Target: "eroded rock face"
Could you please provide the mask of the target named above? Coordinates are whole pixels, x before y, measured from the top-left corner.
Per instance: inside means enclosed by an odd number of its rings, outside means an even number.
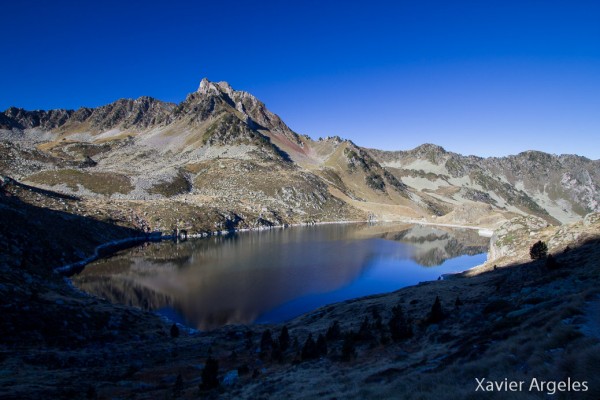
[[[517,257],[523,250],[523,244],[538,236],[540,230],[548,227],[548,223],[539,217],[531,216],[521,216],[512,219],[504,224],[494,232],[490,242],[490,248],[488,260],[491,261],[504,257]]]
[[[488,263],[529,260],[529,247],[539,240],[547,242],[549,254],[562,254],[570,246],[580,244],[600,233],[600,213],[590,213],[577,223],[553,227],[543,220],[532,216],[524,216],[515,218],[505,223],[495,231],[490,243]]]
[[[587,226],[597,225],[600,221],[600,213],[590,213],[584,217],[583,222],[584,225]]]

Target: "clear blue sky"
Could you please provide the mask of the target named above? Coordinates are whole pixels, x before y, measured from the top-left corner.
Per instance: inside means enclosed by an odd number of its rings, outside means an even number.
[[[230,82],[233,87],[253,93],[295,130],[313,137],[339,135],[363,146],[390,149],[409,149],[428,141],[464,154],[505,155],[533,149],[556,153],[574,153],[600,160],[600,1],[397,1],[393,2],[259,1],[12,1],[0,0],[2,13],[0,63],[0,110],[12,105],[29,109],[70,108],[102,105],[122,97],[133,98],[146,95],[177,103],[197,87],[201,77]]]

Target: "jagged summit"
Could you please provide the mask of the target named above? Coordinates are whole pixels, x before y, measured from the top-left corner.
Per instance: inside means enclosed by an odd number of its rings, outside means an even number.
[[[285,142],[277,145],[288,146],[302,146],[299,136],[294,132],[275,114],[270,111],[264,103],[248,92],[235,89],[226,81],[212,82],[205,77],[201,81],[197,91],[188,95],[186,99],[177,108],[178,118],[185,114],[195,121],[204,121],[212,117],[216,117],[225,113],[233,116],[241,121],[251,129],[256,131],[267,132],[267,136],[277,136],[270,139],[277,141],[279,138]]]
[[[229,83],[222,81],[216,83],[209,81],[205,76],[201,81],[197,92],[203,94],[215,93],[216,94],[224,92],[231,97],[235,92]]]
[[[204,98],[214,96],[221,98],[231,105],[237,110],[243,114],[247,115],[247,111],[257,108],[260,108],[263,114],[267,112],[265,105],[254,96],[247,92],[233,89],[231,85],[226,81],[212,82],[205,77],[201,81],[197,91],[194,93]],[[188,96],[187,100],[195,98],[193,93]]]
[[[207,91],[210,84],[210,82],[205,76],[201,81],[199,87],[197,91],[202,93]]]
[[[201,81],[197,91],[196,92],[203,95],[217,95],[224,94],[228,96],[231,100],[235,100],[250,99],[255,103],[259,103],[263,106],[265,105],[254,96],[246,91],[237,90],[233,89],[229,83],[225,81],[213,82],[204,77]]]
[[[425,143],[421,145],[416,147],[411,151],[416,152],[434,152],[444,154],[448,152],[441,146],[435,144],[429,143]]]
[[[264,103],[248,92],[235,90],[225,81],[214,83],[203,77],[196,92],[192,92],[178,105],[161,101],[145,95],[136,99],[120,99],[98,108],[81,108],[77,110],[66,110],[60,109],[46,111],[42,110],[30,111],[21,108],[11,107],[0,114],[0,129],[10,130],[14,129],[21,130],[35,128],[46,130],[88,131],[97,133],[114,128],[138,131],[169,125],[184,120],[190,125],[197,126],[212,118],[218,118],[228,114],[238,119],[249,128],[254,130],[269,131],[274,134],[283,136],[296,145],[300,145],[300,139],[277,115],[268,110]]]

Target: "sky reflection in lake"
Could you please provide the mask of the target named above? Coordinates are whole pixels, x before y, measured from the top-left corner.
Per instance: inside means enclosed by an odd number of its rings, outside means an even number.
[[[367,295],[392,291],[421,281],[437,279],[441,274],[462,271],[485,261],[488,239],[477,236],[477,231],[406,225],[335,224],[244,233],[223,237],[193,240],[177,244],[171,242],[153,243],[121,252],[111,258],[94,262],[72,280],[75,285],[88,292],[115,302],[157,311],[173,319],[199,329],[211,329],[227,324],[283,321],[330,303]]]

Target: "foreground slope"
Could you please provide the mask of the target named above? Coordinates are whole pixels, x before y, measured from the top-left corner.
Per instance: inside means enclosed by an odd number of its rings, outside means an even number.
[[[434,398],[478,398],[475,378],[500,379],[586,382],[588,391],[562,393],[558,398],[597,399],[600,394],[600,323],[597,310],[600,305],[598,249],[600,242],[600,214],[590,214],[577,223],[556,227],[539,218],[530,216],[517,217],[500,227],[493,238],[490,258],[485,265],[451,279],[424,283],[394,292],[326,306],[286,323],[291,340],[283,351],[276,342],[283,325],[228,326],[211,332],[186,332],[182,328],[178,337],[171,337],[168,323],[139,309],[114,305],[75,290],[59,276],[51,273],[53,267],[88,255],[98,243],[142,234],[140,230],[126,228],[132,221],[127,214],[108,209],[98,216],[86,218],[69,212],[73,207],[88,210],[86,201],[4,180],[0,192],[0,216],[5,223],[0,226],[0,242],[6,251],[2,253],[0,294],[3,306],[0,342],[0,397],[8,399],[39,398],[129,398],[148,399],[178,396],[185,398],[312,398],[316,397],[429,399]],[[530,262],[528,253],[529,245],[538,240],[545,240],[556,263]],[[218,361],[219,389],[201,389],[202,373],[209,357]],[[326,350],[316,354],[304,349],[309,337],[325,336]],[[539,398],[548,391],[515,393],[517,399]],[[435,297],[441,300],[441,313],[431,315]],[[265,330],[271,329],[273,342],[262,340]],[[338,320],[340,330],[327,331]]]

